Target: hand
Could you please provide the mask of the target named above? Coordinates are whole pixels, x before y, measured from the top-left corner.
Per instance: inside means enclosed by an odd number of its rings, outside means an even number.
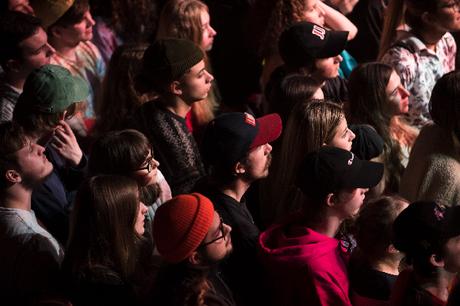
[[[78,165],[82,158],[83,154],[74,134],[70,127],[64,120],[60,120],[55,130],[51,141],[51,145],[63,158],[67,160],[70,165],[74,167]]]

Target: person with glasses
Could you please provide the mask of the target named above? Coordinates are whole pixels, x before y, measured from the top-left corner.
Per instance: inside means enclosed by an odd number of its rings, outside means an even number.
[[[24,130],[26,134],[39,144],[46,148],[45,154],[54,167],[52,174],[41,184],[35,187],[32,196],[32,207],[38,218],[46,227],[51,234],[61,243],[65,245],[67,239],[69,224],[69,215],[76,190],[84,178],[87,159],[82,151],[74,133],[69,125],[68,121],[79,109],[89,94],[89,87],[83,79],[73,76],[67,69],[55,65],[47,64],[33,71],[26,79],[22,93],[19,97],[13,113],[13,121],[17,122]]]
[[[164,261],[156,278],[153,291],[152,305],[169,305],[173,306],[186,305],[216,305],[229,306],[236,305],[231,292],[219,272],[219,264],[232,252],[231,227],[224,223],[218,212],[214,210],[213,203],[203,195],[198,193],[178,195],[158,208],[153,222],[153,233],[158,250]]]

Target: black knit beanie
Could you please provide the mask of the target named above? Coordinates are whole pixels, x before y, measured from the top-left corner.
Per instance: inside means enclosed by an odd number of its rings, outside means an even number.
[[[140,76],[145,81],[149,81],[155,83],[159,80],[163,83],[168,83],[178,79],[188,70],[199,62],[204,59],[203,51],[195,44],[191,41],[182,39],[170,38],[160,39],[149,46],[145,52],[143,58],[143,64]]]

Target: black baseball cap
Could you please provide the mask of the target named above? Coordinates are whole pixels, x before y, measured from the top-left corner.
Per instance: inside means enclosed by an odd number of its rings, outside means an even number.
[[[217,117],[208,124],[203,138],[202,151],[204,159],[211,165],[222,162],[228,165],[233,165],[247,154],[253,148],[274,141],[280,136],[282,129],[282,122],[280,116],[276,113],[267,115],[257,119],[249,113],[235,112],[223,114]]]
[[[333,31],[312,23],[306,22],[298,22],[283,31],[280,37],[278,46],[280,54],[283,60],[287,65],[297,67],[305,66],[314,59],[320,59],[332,57],[339,55],[344,49],[347,43],[348,33],[347,31]]]
[[[349,151],[334,147],[328,146],[322,146],[319,150],[307,154],[299,170],[297,185],[307,197],[311,197],[316,198],[326,196],[327,194],[336,192],[342,189],[351,188],[370,188],[376,186],[382,178],[384,169],[383,164],[359,159],[355,154]]]
[[[394,234],[393,243],[398,250],[411,255],[432,253],[440,249],[444,240],[460,235],[460,206],[447,207],[438,203],[430,201],[418,201],[409,205],[396,219],[393,225],[393,230]]]

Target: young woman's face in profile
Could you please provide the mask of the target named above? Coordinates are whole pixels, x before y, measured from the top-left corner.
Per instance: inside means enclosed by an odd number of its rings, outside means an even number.
[[[148,208],[147,207],[144,203],[139,200],[139,204],[136,221],[135,224],[135,232],[140,236],[142,236],[143,235],[145,230],[144,226],[145,220],[145,216],[147,212]]]
[[[388,83],[386,88],[386,92],[388,99],[389,105],[389,112],[393,115],[401,115],[407,113],[409,109],[409,96],[410,96],[409,92],[405,89],[401,83],[401,80],[398,74],[394,70],[391,75]]]
[[[355,138],[355,134],[348,128],[347,122],[344,116],[343,116],[340,121],[336,129],[335,134],[332,140],[328,143],[326,145],[332,146],[343,149],[349,151],[351,151],[352,144],[352,140]]]

